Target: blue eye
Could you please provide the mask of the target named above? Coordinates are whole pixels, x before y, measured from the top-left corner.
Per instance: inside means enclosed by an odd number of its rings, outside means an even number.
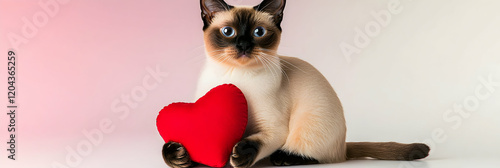
[[[226,27],[221,28],[221,32],[224,36],[229,37],[231,37],[235,35],[235,30],[231,27],[228,26]]]
[[[258,27],[254,30],[254,36],[257,37],[263,37],[266,33],[266,29],[264,29],[264,28],[260,26]]]

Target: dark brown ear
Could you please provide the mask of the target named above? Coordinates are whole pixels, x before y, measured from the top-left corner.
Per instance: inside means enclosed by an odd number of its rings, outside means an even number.
[[[272,15],[275,23],[277,27],[281,30],[281,23],[283,19],[283,12],[285,7],[286,1],[287,0],[264,0],[262,3],[254,7],[255,10],[264,12],[268,13]]]
[[[204,30],[210,25],[215,14],[218,12],[230,10],[230,9],[234,7],[229,5],[223,0],[200,0],[201,8],[202,11],[201,14],[204,24],[203,30]]]

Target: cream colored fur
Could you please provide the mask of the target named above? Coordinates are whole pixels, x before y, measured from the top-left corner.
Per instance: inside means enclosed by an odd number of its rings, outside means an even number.
[[[297,58],[274,55],[271,60],[273,68],[266,67],[254,68],[235,68],[220,63],[211,57],[207,57],[207,61],[198,83],[197,97],[199,98],[212,88],[224,83],[231,83],[240,88],[247,98],[249,105],[249,122],[247,131],[257,128],[261,131],[247,138],[260,140],[264,143],[255,161],[256,162],[280,149],[302,155],[315,158],[321,163],[327,163],[340,162],[346,160],[346,153],[345,136],[346,130],[345,121],[341,104],[335,92],[323,75],[312,66],[306,62]]]

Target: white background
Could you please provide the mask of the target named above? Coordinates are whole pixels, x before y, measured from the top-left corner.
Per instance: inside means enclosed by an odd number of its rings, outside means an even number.
[[[492,93],[482,89],[481,93],[488,93],[490,97],[478,100],[477,107],[465,112],[469,114],[464,118],[457,113],[446,113],[456,105],[463,106],[467,103],[474,104],[477,88],[482,87],[480,78],[487,79],[490,74],[495,82],[500,82],[500,13],[496,8],[499,4],[495,1],[417,1],[401,0],[401,13],[392,15],[391,22],[372,38],[370,44],[361,50],[361,54],[352,54],[350,63],[345,59],[339,47],[340,43],[344,42],[352,45],[356,26],[364,31],[365,26],[377,21],[370,13],[387,10],[389,1],[363,1],[338,3],[340,1],[313,1],[309,4],[293,5],[293,1],[289,3],[288,11],[295,11],[307,8],[315,9],[304,13],[291,13],[286,16],[282,51],[288,55],[295,55],[312,63],[327,77],[337,91],[344,106],[348,129],[347,141],[378,141],[425,142],[432,147],[431,156],[416,167],[491,167],[499,164],[500,152],[500,110],[500,87],[496,86]],[[367,161],[354,165],[354,167],[365,167],[380,163],[380,167],[405,166],[391,162],[380,162],[374,163]],[[290,28],[286,26],[289,22],[302,23]],[[489,160],[473,160],[477,158]]]

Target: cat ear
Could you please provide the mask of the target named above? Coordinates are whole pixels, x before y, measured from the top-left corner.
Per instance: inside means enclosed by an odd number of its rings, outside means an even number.
[[[210,24],[215,14],[215,13],[229,10],[234,7],[229,5],[223,0],[200,0],[201,10],[202,10],[201,15],[204,22],[204,31]]]
[[[262,3],[254,7],[255,10],[264,12],[268,13],[272,15],[275,23],[281,31],[281,27],[280,25],[283,19],[283,12],[285,7],[286,1],[287,0],[264,0]]]

